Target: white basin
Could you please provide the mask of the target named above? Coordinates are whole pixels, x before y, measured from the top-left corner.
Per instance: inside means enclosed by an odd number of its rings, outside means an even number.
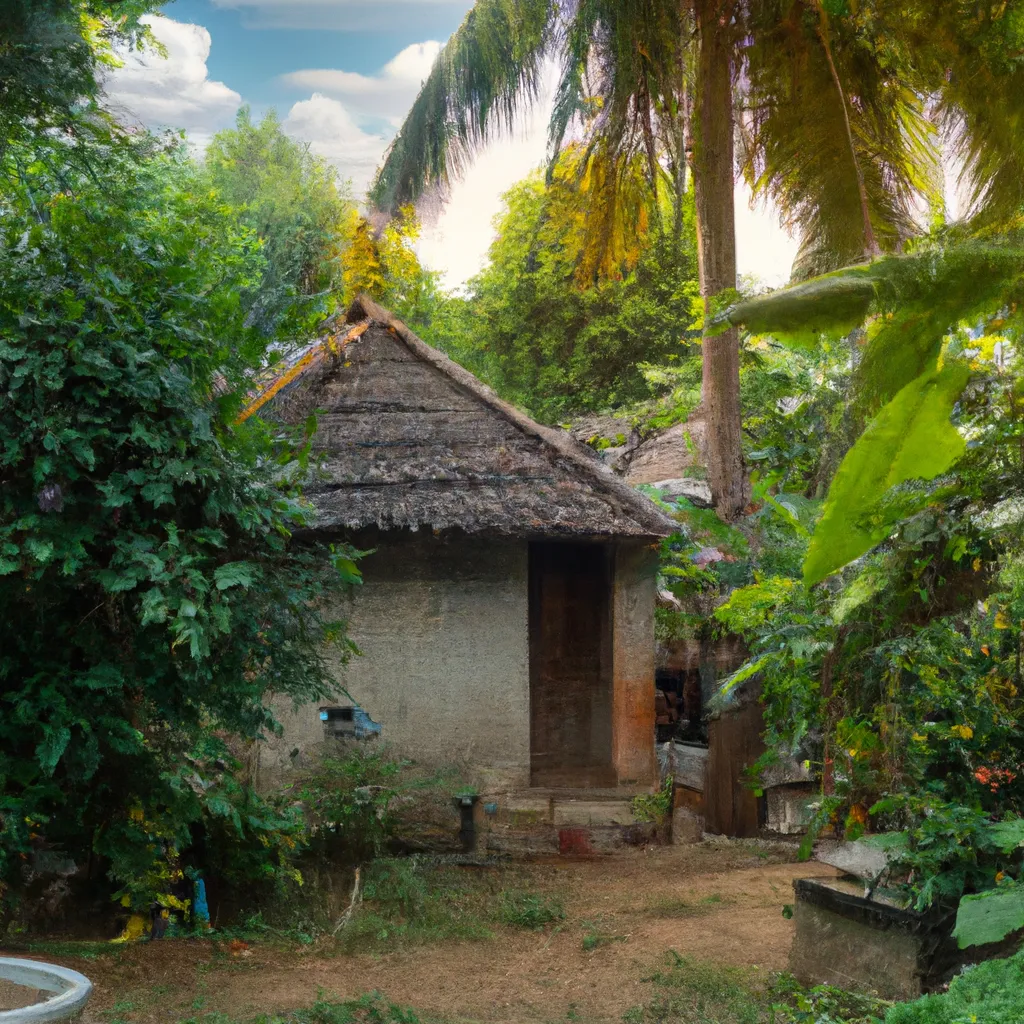
[[[0,957],[0,978],[29,989],[52,993],[45,1000],[12,1010],[0,1012],[0,1024],[47,1024],[72,1018],[83,1010],[92,992],[92,983],[82,974],[62,967],[31,960]]]

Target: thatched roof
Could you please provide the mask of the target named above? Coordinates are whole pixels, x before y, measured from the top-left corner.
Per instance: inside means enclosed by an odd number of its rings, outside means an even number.
[[[422,341],[398,320],[366,297],[358,298],[336,330],[299,355],[274,380],[266,382],[243,416],[254,413],[279,422],[300,424],[313,412],[319,413],[313,445],[321,457],[321,469],[304,490],[316,509],[316,528],[449,529],[520,536],[665,537],[679,527],[672,520],[603,465],[594,453],[563,431],[542,426],[508,404],[462,367]]]

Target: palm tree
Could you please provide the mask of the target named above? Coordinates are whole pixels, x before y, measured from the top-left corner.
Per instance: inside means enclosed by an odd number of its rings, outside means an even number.
[[[921,0],[700,0],[479,0],[440,55],[388,154],[371,194],[378,207],[392,211],[459,173],[477,147],[538,97],[544,62],[554,57],[561,69],[548,141],[554,158],[572,124],[582,124],[594,153],[624,164],[642,153],[654,179],[663,174],[682,187],[686,148],[693,179],[706,322],[736,284],[734,185],[737,163],[757,194],[773,198],[787,221],[799,229],[802,241],[795,274],[803,277],[898,249],[916,229],[921,196],[938,204],[938,129],[956,134],[977,202],[994,207],[1024,200],[1020,119],[1024,114],[1024,73],[1011,56],[1021,48],[1018,4],[933,3]],[[740,431],[738,329],[704,338],[703,400],[708,422],[709,474],[716,507],[726,519],[738,516],[748,500]],[[997,125],[986,114],[986,103],[1005,116]]]

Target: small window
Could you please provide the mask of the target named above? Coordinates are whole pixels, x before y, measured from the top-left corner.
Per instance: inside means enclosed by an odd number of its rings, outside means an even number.
[[[343,722],[350,723],[354,721],[354,708],[349,706],[347,707],[324,707],[320,708],[319,717],[322,722]]]

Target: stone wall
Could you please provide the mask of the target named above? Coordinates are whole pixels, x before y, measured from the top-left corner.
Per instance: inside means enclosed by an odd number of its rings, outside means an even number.
[[[331,612],[335,617],[349,620],[349,633],[363,653],[337,669],[337,676],[352,697],[381,727],[380,738],[372,740],[428,765],[461,767],[468,781],[488,792],[528,787],[530,769],[527,542],[462,537],[442,539],[429,534],[392,533],[378,539],[376,551],[361,562],[365,583]],[[264,786],[277,786],[323,742],[324,729],[316,705],[293,711],[289,704],[276,708],[285,730],[283,737],[268,740],[261,751],[260,774]],[[350,704],[346,697],[338,696],[337,704]]]

